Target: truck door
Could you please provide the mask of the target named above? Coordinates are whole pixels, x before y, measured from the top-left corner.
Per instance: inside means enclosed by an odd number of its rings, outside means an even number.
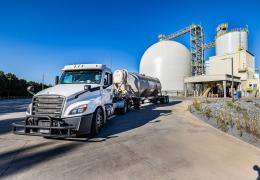
[[[104,77],[104,84],[102,94],[102,100],[103,104],[111,104],[112,102],[112,89],[113,91],[112,87],[113,89],[112,84],[112,73],[110,72],[105,72]]]

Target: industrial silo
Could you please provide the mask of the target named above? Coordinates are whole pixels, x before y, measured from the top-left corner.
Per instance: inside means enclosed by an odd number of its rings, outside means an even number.
[[[219,56],[227,54],[230,54],[238,52],[240,50],[248,50],[248,30],[246,29],[235,29],[231,31],[225,31],[221,33],[218,33],[216,39],[216,55]]]
[[[184,90],[184,77],[187,77],[191,75],[191,55],[188,49],[183,45],[175,41],[171,41],[163,40],[153,45],[146,50],[142,57],[140,64],[140,73],[150,76],[159,78],[161,82],[162,86],[162,90],[176,90],[180,91]]]

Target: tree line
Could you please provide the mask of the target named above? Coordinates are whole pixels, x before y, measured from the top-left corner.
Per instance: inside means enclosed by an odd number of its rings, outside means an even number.
[[[0,71],[0,98],[9,98],[24,97],[28,97],[32,95],[26,91],[28,86],[33,86],[34,88],[34,92],[38,92],[43,89],[41,88],[47,88],[51,86],[46,84],[42,85],[43,84],[32,81],[27,81],[23,79],[19,79],[15,74],[10,73],[6,73],[6,74],[2,71]]]

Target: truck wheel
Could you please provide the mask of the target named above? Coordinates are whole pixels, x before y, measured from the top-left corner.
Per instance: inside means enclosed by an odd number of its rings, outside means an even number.
[[[103,112],[101,108],[99,108],[94,112],[92,120],[91,133],[93,135],[97,135],[99,132],[102,126],[102,124],[104,121],[104,117]]]
[[[138,99],[134,101],[134,109],[140,109],[140,103],[139,99]]]
[[[160,102],[161,104],[165,104],[166,102],[167,101],[165,96],[163,96],[160,98]]]
[[[158,100],[157,97],[156,99],[152,99],[151,102],[151,103],[156,104],[157,104]]]
[[[120,114],[122,115],[127,113],[128,109],[128,105],[127,101],[124,101],[124,107],[120,109]]]
[[[123,114],[127,113],[128,107],[128,105],[126,103],[122,109],[122,114]]]

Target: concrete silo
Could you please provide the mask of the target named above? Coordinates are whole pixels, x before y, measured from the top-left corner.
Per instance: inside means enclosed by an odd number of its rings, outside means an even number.
[[[220,34],[217,34],[216,41],[216,56],[219,56],[229,54],[236,53],[240,50],[248,50],[248,33],[247,29],[235,29],[233,30],[228,32],[224,32]]]

